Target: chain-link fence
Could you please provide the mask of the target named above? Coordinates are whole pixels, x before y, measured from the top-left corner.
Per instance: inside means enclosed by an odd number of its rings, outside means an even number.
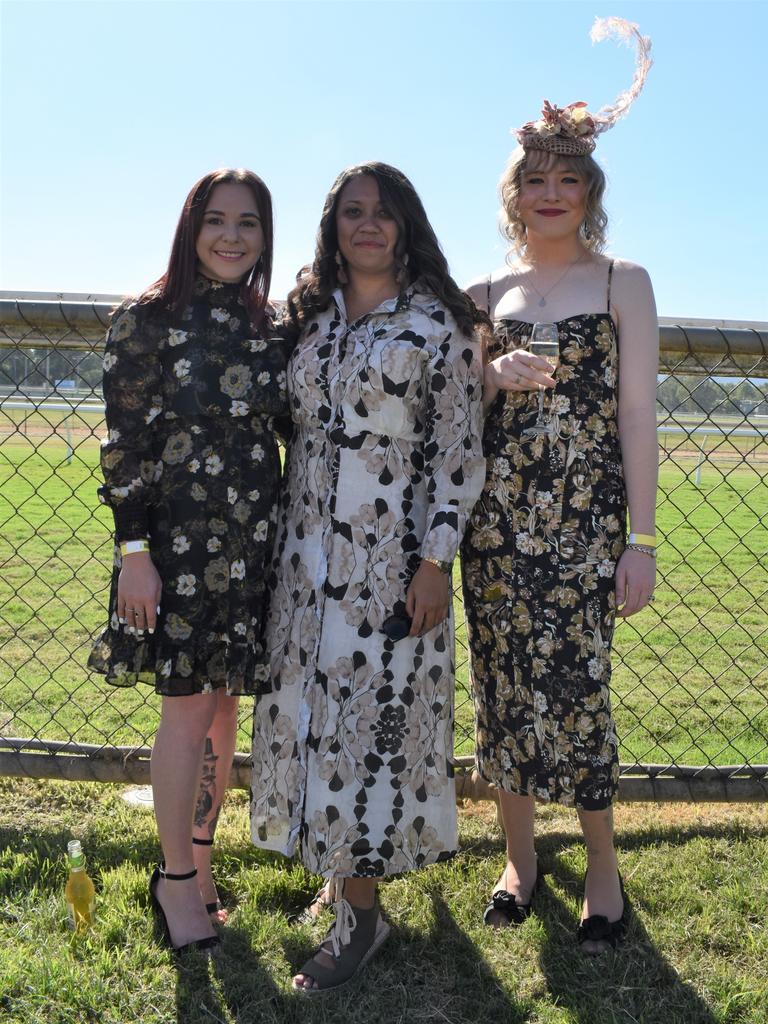
[[[654,605],[617,627],[613,679],[614,706],[622,742],[622,799],[763,799],[768,793],[768,331],[768,326],[676,325],[668,321],[661,324],[662,354],[657,409],[661,454],[658,512],[659,578]],[[150,688],[115,689],[85,669],[92,636],[104,625],[112,551],[111,513],[97,504],[98,444],[103,432],[101,359],[104,331],[113,303],[103,296],[99,302],[0,299],[0,775],[147,782],[149,746],[157,724],[158,700]],[[490,795],[471,770],[472,718],[465,636],[459,627],[456,749],[460,792],[471,798]],[[249,748],[251,701],[242,700],[240,750]],[[248,787],[248,755],[239,754],[233,772],[233,784]]]

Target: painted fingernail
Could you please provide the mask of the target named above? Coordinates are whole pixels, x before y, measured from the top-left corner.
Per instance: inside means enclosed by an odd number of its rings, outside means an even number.
[[[159,615],[161,610],[159,604],[156,609],[156,613]]]
[[[125,625],[126,621],[127,620],[123,617],[119,617],[119,619],[118,620],[121,625]]]
[[[155,628],[149,628],[148,632],[149,632],[150,635],[154,635],[155,630],[153,629]]]

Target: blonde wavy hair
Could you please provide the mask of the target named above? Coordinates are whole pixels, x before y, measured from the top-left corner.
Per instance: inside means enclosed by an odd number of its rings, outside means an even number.
[[[603,252],[607,243],[606,235],[608,218],[602,202],[606,186],[605,174],[595,160],[589,155],[561,155],[538,150],[528,150],[518,147],[512,154],[499,183],[499,194],[501,203],[500,220],[500,232],[512,244],[511,254],[523,255],[526,248],[526,228],[518,214],[518,203],[523,174],[530,170],[548,171],[560,163],[586,181],[585,218],[580,230],[580,237],[585,247],[595,254]]]

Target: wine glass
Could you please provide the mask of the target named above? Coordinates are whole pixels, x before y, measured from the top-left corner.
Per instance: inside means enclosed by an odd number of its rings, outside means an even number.
[[[535,322],[532,327],[528,348],[531,353],[546,360],[550,365],[552,375],[555,371],[559,360],[559,339],[557,323]],[[544,388],[540,386],[538,397],[538,415],[534,425],[526,429],[524,433],[537,434],[549,433],[550,425],[544,418]]]

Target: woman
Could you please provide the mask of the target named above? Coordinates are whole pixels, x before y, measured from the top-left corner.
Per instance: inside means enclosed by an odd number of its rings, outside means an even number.
[[[630,617],[652,600],[655,572],[655,501],[658,458],[654,415],[659,332],[650,280],[641,266],[603,256],[606,218],[602,205],[605,177],[591,155],[595,133],[611,125],[587,114],[582,103],[561,110],[546,103],[543,120],[522,126],[517,149],[500,183],[503,229],[517,256],[516,262],[469,287],[470,294],[495,320],[495,336],[485,373],[487,416],[484,440],[488,471],[484,492],[472,515],[463,550],[464,589],[477,709],[477,757],[479,774],[498,787],[507,843],[507,864],[484,916],[495,928],[523,921],[542,878],[534,850],[534,800],[539,799],[576,807],[586,842],[588,868],[578,941],[586,953],[598,953],[622,939],[627,917],[614,847],[611,806],[618,784],[618,742],[609,704],[610,652],[615,615]],[[526,351],[536,321],[552,323],[560,346],[557,369]],[[634,532],[625,544],[626,510]],[[540,412],[539,391],[548,389]]]
[[[204,176],[188,194],[177,228],[166,273],[137,299],[127,302],[115,313],[107,338],[103,377],[108,435],[100,456],[105,480],[99,499],[113,508],[116,530],[115,568],[111,588],[109,626],[94,647],[89,664],[119,687],[148,682],[162,697],[161,719],[150,760],[154,806],[164,860],[150,882],[152,901],[168,942],[175,950],[216,944],[213,922],[226,920],[211,876],[211,847],[233,757],[239,695],[260,693],[268,676],[262,632],[266,606],[264,568],[273,543],[279,464],[272,417],[287,413],[285,344],[272,338],[268,299],[272,262],[272,214],[270,193],[259,177],[247,170],[218,170]]]
[[[452,775],[453,643],[451,568],[470,511],[482,487],[480,350],[474,331],[477,312],[454,283],[418,195],[402,173],[384,163],[370,163],[346,169],[335,181],[323,209],[314,263],[288,298],[288,308],[298,339],[288,371],[294,428],[278,525],[277,576],[268,631],[274,693],[257,706],[254,730],[252,826],[255,843],[290,855],[298,845],[306,868],[327,878],[336,918],[324,944],[294,979],[294,987],[307,995],[340,986],[379,948],[389,930],[379,914],[375,880],[449,858],[457,846],[455,799]]]

